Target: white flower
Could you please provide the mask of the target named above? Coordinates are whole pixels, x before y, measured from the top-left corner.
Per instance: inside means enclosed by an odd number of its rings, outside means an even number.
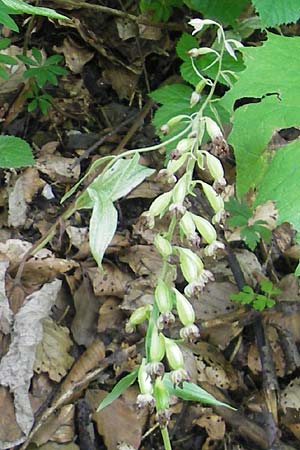
[[[211,272],[207,270],[203,270],[196,280],[195,280],[191,282],[185,287],[184,291],[185,295],[189,297],[195,295],[200,292],[202,292],[203,289],[207,283],[207,282],[212,281],[214,280],[214,276]]]

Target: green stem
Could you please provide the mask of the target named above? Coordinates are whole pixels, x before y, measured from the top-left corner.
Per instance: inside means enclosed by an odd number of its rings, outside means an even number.
[[[161,432],[163,440],[165,450],[172,450],[172,448],[169,436],[168,429],[167,427],[163,427],[165,428],[161,428]]]

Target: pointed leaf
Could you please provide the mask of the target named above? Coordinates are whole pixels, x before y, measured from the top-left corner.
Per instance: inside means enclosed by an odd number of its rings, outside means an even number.
[[[97,413],[103,409],[107,406],[108,406],[115,400],[130,386],[134,383],[137,378],[138,374],[138,369],[140,368],[137,368],[124,377],[116,384],[112,390],[102,401],[99,405],[97,409]]]

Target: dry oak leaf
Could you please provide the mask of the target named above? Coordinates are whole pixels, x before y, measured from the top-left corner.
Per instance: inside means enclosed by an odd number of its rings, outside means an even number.
[[[131,279],[130,275],[123,272],[114,265],[110,263],[103,263],[103,272],[97,267],[89,268],[87,271],[93,286],[94,292],[96,296],[110,296],[110,295],[122,298],[126,292],[128,283]]]
[[[70,259],[65,259],[52,257],[40,258],[36,255],[30,259],[24,264],[24,268],[22,274],[22,282],[26,285],[32,285],[42,284],[57,277],[58,275],[63,274],[80,265],[78,263]]]
[[[48,372],[49,376],[53,381],[60,382],[67,372],[73,363],[74,358],[68,353],[72,345],[72,342],[70,338],[68,328],[57,325],[50,317],[43,320],[43,339],[37,346],[35,358],[34,369],[36,373]]]

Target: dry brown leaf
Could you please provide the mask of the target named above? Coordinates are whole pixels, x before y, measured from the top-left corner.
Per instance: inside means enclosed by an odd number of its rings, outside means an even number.
[[[34,436],[32,442],[36,443],[38,447],[46,443],[50,440],[59,443],[67,443],[72,441],[74,437],[74,419],[75,407],[73,404],[62,406],[59,412],[49,418],[42,426]]]
[[[26,168],[18,178],[15,183],[13,188],[9,194],[8,205],[9,203],[8,220],[8,225],[16,228],[25,224],[27,217],[27,211],[28,205],[39,190],[42,189],[45,183],[39,176],[38,170],[35,168]]]
[[[142,413],[138,414],[136,407],[136,398],[138,391],[135,387],[130,387],[117,399],[103,410],[93,414],[93,419],[96,423],[99,434],[103,436],[104,442],[106,446],[107,450],[116,450],[117,446],[121,442],[132,445],[136,449],[140,447],[142,433],[147,417],[147,413]],[[92,410],[95,410],[103,399],[107,394],[107,392],[102,390],[88,390],[86,397]]]
[[[74,158],[65,158],[61,156],[55,155],[50,155],[46,158],[39,158],[36,162],[36,168],[43,173],[49,176],[53,181],[63,183],[67,183],[74,182],[78,180],[80,175],[80,165],[74,166]]]
[[[97,329],[98,313],[100,305],[99,297],[94,294],[89,278],[84,277],[82,282],[78,289],[74,292],[73,297],[75,309],[76,311],[75,316],[72,322],[71,329],[75,340],[79,345],[83,345],[87,347],[91,344],[95,337]]]
[[[133,20],[128,20],[125,18],[117,18],[115,21],[120,39],[125,40],[123,41],[130,39],[134,37],[135,38],[137,37],[139,33],[137,24],[132,21]]]
[[[295,409],[299,411],[300,409],[300,380],[299,378],[295,378],[290,382],[286,388],[281,391],[280,398],[280,405],[284,412],[286,412],[287,408],[291,408]]]
[[[120,100],[125,99],[130,100],[135,92],[139,77],[139,75],[132,72],[123,67],[115,67],[111,66],[102,72],[103,79],[105,83],[110,84],[115,92],[117,93]]]
[[[65,58],[66,64],[73,73],[77,74],[81,73],[82,70],[85,64],[89,62],[94,56],[94,52],[90,50],[85,46],[80,45],[76,42],[69,36],[63,40],[63,45],[59,47],[54,45],[54,50],[58,53],[62,53]]]
[[[107,263],[103,263],[103,272],[97,267],[86,269],[89,276],[93,286],[94,292],[96,296],[107,296],[111,295],[122,298],[125,293],[127,288],[127,284],[131,277],[123,272],[114,265]]]
[[[69,336],[69,332],[68,328],[58,325],[50,318],[46,318],[43,322],[43,340],[37,345],[34,365],[34,369],[36,373],[48,372],[50,379],[54,381],[59,382],[66,375],[67,371],[71,366],[73,364],[74,358],[69,355],[69,351],[72,345],[72,342]]]
[[[4,243],[0,242],[0,251],[9,261],[11,266],[18,266],[24,256],[32,247],[32,243],[28,242],[24,240],[16,239],[9,239]],[[36,253],[35,258],[45,258],[52,255],[50,250],[44,248]]]
[[[8,351],[2,359],[0,363],[0,384],[9,387],[14,396],[14,401],[17,421],[24,434],[28,434],[34,422],[34,418],[29,399],[28,391],[33,373],[33,369],[36,347],[41,340],[43,335],[42,326],[42,320],[48,316],[61,286],[61,281],[56,280],[51,283],[46,284],[39,290],[28,296],[24,304],[15,316],[11,343]],[[11,442],[11,446],[16,445],[17,440],[20,442],[17,438]]]
[[[39,446],[39,450],[80,450],[80,449],[75,443],[63,444],[61,445],[57,443],[48,443],[46,444],[45,444],[40,447]]]
[[[22,282],[26,285],[33,285],[42,284],[49,281],[53,279],[59,275],[65,273],[74,268],[78,267],[78,263],[70,259],[64,259],[51,257],[45,258],[40,258],[36,255],[30,259],[24,264],[24,268],[22,274]]]
[[[216,414],[214,414],[212,410],[205,412],[201,417],[194,421],[194,424],[206,429],[206,431],[209,437],[214,440],[222,440],[224,439],[225,431],[225,423],[222,417],[221,417]]]
[[[73,388],[74,384],[81,381],[85,376],[89,372],[96,368],[105,356],[105,347],[101,340],[95,339],[95,340],[78,359],[77,359],[72,368],[63,382],[60,389],[61,392],[65,392]]]
[[[198,372],[198,383],[207,382],[222,389],[236,390],[240,385],[237,371],[233,367],[225,358],[221,352],[214,346],[205,342],[201,342],[190,346],[195,356]]]
[[[154,298],[154,290],[157,282],[156,275],[152,276],[138,278],[130,283],[128,289],[120,306],[121,309],[128,311],[133,311],[139,307],[149,304],[153,304]]]
[[[9,393],[9,389],[0,386],[0,407],[1,411],[6,413],[0,414],[0,448],[2,449],[6,448],[6,442],[9,447],[11,442],[23,442],[22,436],[23,434],[16,420],[16,418],[14,406],[13,395]]]
[[[106,330],[117,329],[122,329],[124,325],[124,313],[120,309],[119,304],[120,306],[120,299],[113,297],[108,297],[107,299],[101,307],[99,311],[99,316],[97,328],[97,332],[105,332]]]
[[[121,261],[129,264],[134,273],[140,276],[148,275],[152,273],[157,274],[160,272],[162,265],[162,260],[160,256],[153,246],[141,245],[135,245],[130,247],[124,255],[119,256]]]
[[[230,300],[230,295],[239,292],[235,284],[228,282],[211,282],[208,283],[199,297],[200,298],[191,298],[192,303],[198,320],[210,320],[229,313],[238,309],[239,305],[235,303]]]

